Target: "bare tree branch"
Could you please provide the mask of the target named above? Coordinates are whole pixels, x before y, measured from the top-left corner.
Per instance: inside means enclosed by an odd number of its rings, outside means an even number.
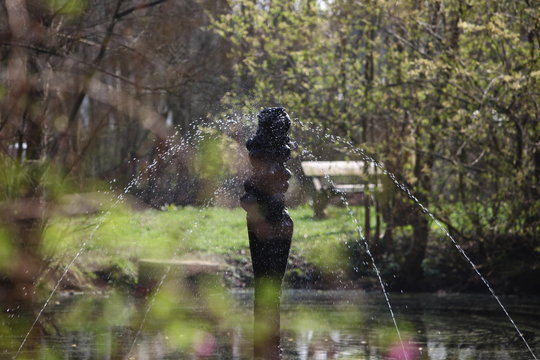
[[[156,0],[147,3],[138,5],[127,9],[123,11],[122,11],[115,15],[115,19],[119,19],[128,15],[138,10],[151,7],[167,1],[169,0]]]
[[[53,157],[60,147],[60,143],[66,140],[69,134],[75,126],[78,112],[90,85],[91,81],[94,76],[96,71],[94,67],[99,65],[99,64],[104,57],[109,44],[111,40],[114,28],[117,23],[116,16],[120,11],[120,7],[124,0],[118,0],[116,4],[115,11],[107,29],[106,34],[101,44],[99,52],[93,62],[93,65],[89,70],[84,78],[82,89],[78,94],[68,117],[68,123],[66,128],[58,138],[51,152]]]

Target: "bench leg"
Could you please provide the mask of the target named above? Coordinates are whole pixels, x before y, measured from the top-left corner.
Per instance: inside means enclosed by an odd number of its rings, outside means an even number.
[[[328,192],[324,191],[319,191],[314,194],[313,199],[314,217],[317,219],[321,219],[326,218],[327,214],[326,213],[326,208],[329,202],[329,196]]]

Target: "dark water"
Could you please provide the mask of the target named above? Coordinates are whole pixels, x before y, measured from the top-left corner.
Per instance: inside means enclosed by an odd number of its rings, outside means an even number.
[[[283,298],[281,340],[284,359],[405,359],[404,349],[408,360],[425,359],[433,360],[502,359],[520,360],[533,358],[512,326],[493,299],[486,295],[390,295],[403,341],[402,347],[382,294],[353,291],[286,291]],[[114,293],[106,296],[75,295],[62,297],[50,305],[16,359],[251,359],[251,308],[252,294],[247,291],[220,292],[202,291],[193,296],[187,291],[178,292],[163,289],[154,300],[146,316],[150,301]],[[540,298],[506,297],[503,301],[535,352],[540,354]],[[13,309],[6,309],[2,315],[0,335],[0,359],[12,359],[33,318],[17,312]]]

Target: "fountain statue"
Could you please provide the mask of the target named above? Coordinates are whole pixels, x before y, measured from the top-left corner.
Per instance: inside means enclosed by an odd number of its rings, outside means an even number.
[[[292,143],[287,134],[291,123],[290,118],[283,108],[266,108],[258,114],[258,128],[255,136],[248,140],[246,145],[253,170],[251,175],[244,184],[246,194],[241,197],[241,203],[247,214],[247,225],[254,277],[255,298],[254,303],[254,358],[259,359],[280,359],[280,313],[281,285],[287,263],[293,230],[293,222],[285,208],[284,195],[288,188],[291,174],[284,164],[290,157]]]

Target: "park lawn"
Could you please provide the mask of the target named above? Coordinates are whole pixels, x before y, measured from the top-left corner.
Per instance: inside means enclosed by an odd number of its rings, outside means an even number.
[[[91,284],[96,279],[104,279],[111,284],[130,287],[137,283],[138,259],[157,259],[166,260],[182,258],[195,259],[209,259],[226,262],[234,267],[240,278],[246,280],[250,275],[250,259],[245,214],[242,208],[202,207],[179,207],[169,206],[162,210],[149,209],[136,211],[120,205],[94,215],[50,218],[45,228],[42,253],[50,270],[60,275],[69,266],[74,278],[79,278],[74,283]],[[365,244],[356,228],[356,223],[346,207],[328,207],[328,218],[321,220],[314,219],[312,208],[304,205],[288,210],[295,224],[289,262],[289,272],[303,280],[337,274],[351,274],[352,269],[360,268],[364,275],[370,274],[372,263],[358,256],[363,251]],[[352,206],[351,211],[359,224],[363,224],[364,210],[363,206]],[[408,238],[413,235],[411,226],[403,226],[396,230],[395,236]],[[432,223],[432,234],[438,246],[446,242],[441,241],[442,230]],[[378,265],[383,273],[387,267],[393,274],[395,260],[387,259]]]
[[[136,211],[118,207],[98,215],[51,219],[45,229],[43,251],[48,262],[59,267],[67,265],[79,253],[77,262],[89,261],[98,266],[106,266],[107,262],[118,263],[132,262],[142,258],[169,259],[196,252],[227,256],[240,253],[247,253],[248,246],[245,213],[241,208],[229,208],[211,207],[201,208],[189,207],[169,208],[165,211],[152,210]],[[345,245],[358,238],[354,223],[345,208],[330,208],[328,219],[314,221],[311,207],[303,206],[289,211],[295,223],[291,253],[307,258],[314,263],[332,263]],[[363,208],[352,208],[358,220],[363,218]]]

